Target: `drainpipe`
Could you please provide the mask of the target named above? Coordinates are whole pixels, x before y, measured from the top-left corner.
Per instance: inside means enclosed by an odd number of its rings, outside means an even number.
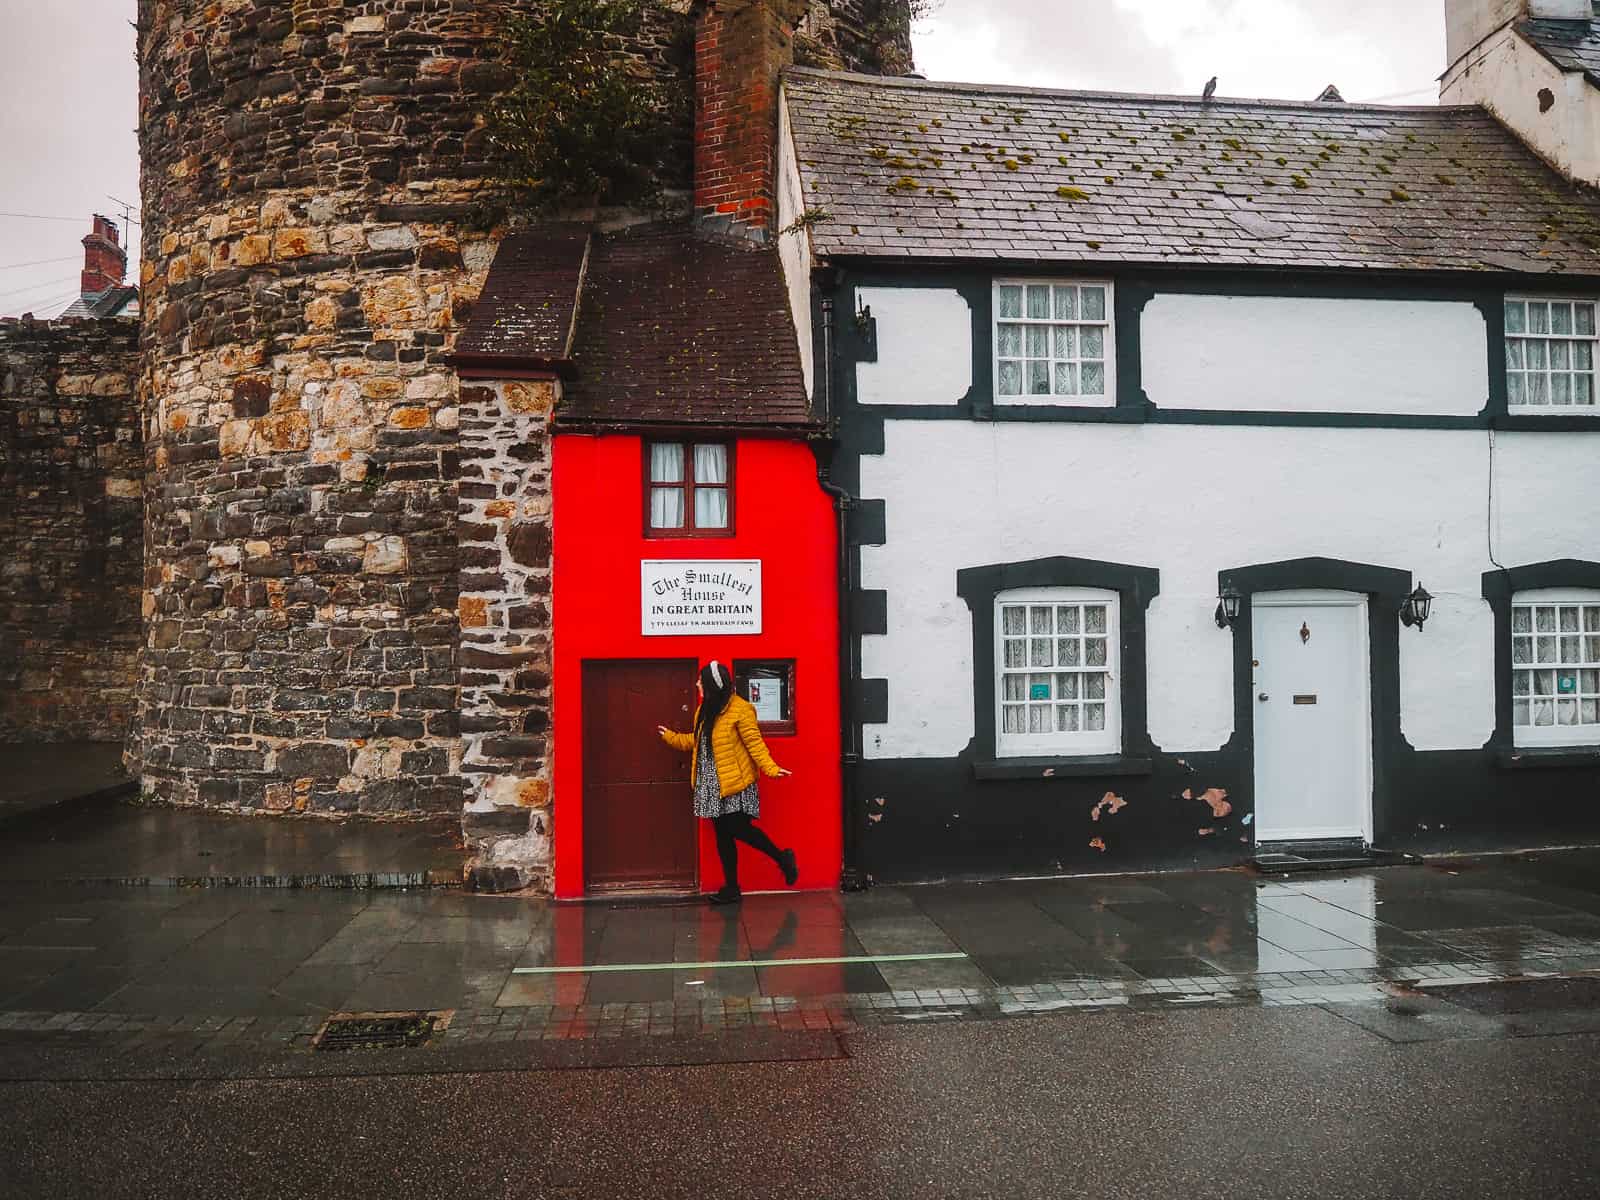
[[[841,730],[841,780],[843,851],[841,890],[858,891],[868,887],[867,877],[860,863],[860,844],[855,785],[856,767],[860,760],[852,709],[852,685],[855,674],[854,645],[850,621],[851,561],[848,539],[848,514],[858,501],[845,489],[831,481],[829,469],[818,462],[818,482],[823,491],[834,499],[837,525],[837,584],[839,643],[838,675]],[[821,300],[822,360],[818,374],[827,439],[837,447],[839,426],[833,403],[834,333],[834,300],[826,296]]]

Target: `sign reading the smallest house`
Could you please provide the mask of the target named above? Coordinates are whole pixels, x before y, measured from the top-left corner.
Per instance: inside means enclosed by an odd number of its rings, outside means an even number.
[[[761,560],[643,560],[642,565],[642,633],[646,636],[709,634],[758,634],[762,632]]]

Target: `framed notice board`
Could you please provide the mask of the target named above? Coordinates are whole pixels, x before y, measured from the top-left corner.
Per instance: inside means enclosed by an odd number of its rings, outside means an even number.
[[[738,694],[752,704],[755,709],[762,732],[768,735],[793,735],[796,731],[796,665],[794,659],[767,659],[763,660],[734,660],[735,686]]]

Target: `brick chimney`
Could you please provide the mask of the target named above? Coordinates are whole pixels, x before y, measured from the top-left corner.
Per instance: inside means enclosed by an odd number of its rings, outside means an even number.
[[[103,215],[95,214],[92,233],[81,240],[86,254],[80,289],[83,295],[98,294],[123,282],[126,270],[127,253],[119,244],[119,232],[116,225]]]
[[[793,62],[794,25],[806,9],[806,0],[705,0],[699,11],[696,30],[695,95],[694,204],[697,217],[759,241],[769,237],[776,214],[775,183],[779,73]]]

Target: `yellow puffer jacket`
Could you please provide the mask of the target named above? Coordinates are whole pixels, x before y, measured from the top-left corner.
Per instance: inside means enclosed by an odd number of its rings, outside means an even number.
[[[778,777],[782,771],[771,757],[761,735],[755,710],[745,699],[734,695],[714,721],[711,731],[711,745],[722,796],[727,797],[755,783],[758,771],[768,777]],[[695,779],[698,751],[694,734],[665,731],[662,738],[673,748],[691,753],[691,781]]]

